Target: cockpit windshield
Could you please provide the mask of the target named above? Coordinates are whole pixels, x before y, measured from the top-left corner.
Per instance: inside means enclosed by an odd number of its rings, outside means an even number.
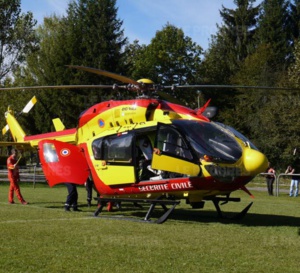
[[[222,123],[216,122],[216,124],[228,130],[232,133],[237,137],[241,139],[246,144],[251,148],[257,150],[259,150],[248,138],[241,133],[236,130],[232,127],[224,124]]]
[[[212,157],[215,161],[231,163],[235,162],[241,157],[242,153],[242,149],[231,133],[219,126],[211,122],[207,122],[196,120],[174,120],[172,123],[179,129],[183,132],[187,139],[199,158],[203,158],[205,154],[206,155]]]

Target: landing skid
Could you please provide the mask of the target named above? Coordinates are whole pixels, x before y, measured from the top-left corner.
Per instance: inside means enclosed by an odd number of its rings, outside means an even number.
[[[122,203],[126,202],[133,203],[136,205],[140,203],[150,203],[150,206],[143,220],[141,221],[145,222],[161,224],[165,222],[178,204],[181,202],[179,201],[172,200],[150,199],[140,199],[120,198],[96,198],[98,201],[98,205],[99,203],[97,210],[93,213],[96,218],[102,211],[108,202],[117,202]],[[150,218],[157,204],[161,205],[164,210],[164,214],[161,217],[154,221],[151,221]],[[167,205],[172,205],[169,209],[165,206]]]
[[[205,199],[207,200],[211,200],[213,203],[217,211],[219,217],[223,219],[240,220],[244,218],[251,206],[252,206],[253,202],[252,202],[248,205],[239,213],[232,217],[228,217],[223,214],[219,205],[219,202],[223,202],[221,205],[225,204],[229,202],[240,202],[240,198],[221,197],[215,197],[211,199]]]

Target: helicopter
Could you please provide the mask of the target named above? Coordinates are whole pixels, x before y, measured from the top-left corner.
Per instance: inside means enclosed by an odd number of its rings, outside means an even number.
[[[9,130],[16,145],[37,149],[44,174],[50,187],[63,183],[73,183],[82,186],[91,175],[96,190],[99,194],[97,208],[93,215],[97,217],[108,203],[132,202],[136,204],[143,203],[150,205],[143,221],[149,222],[152,214],[157,205],[163,206],[163,215],[153,222],[164,223],[182,199],[193,208],[204,208],[205,201],[212,201],[220,217],[224,217],[219,203],[239,202],[240,198],[230,197],[231,193],[237,190],[242,190],[252,196],[246,186],[254,177],[267,169],[268,159],[249,139],[231,127],[211,120],[216,110],[209,106],[210,101],[198,109],[194,109],[159,98],[165,88],[174,88],[173,86],[157,86],[150,79],[133,80],[127,77],[99,69],[81,66],[70,66],[68,67],[104,76],[120,81],[124,85],[97,86],[93,85],[71,86],[44,86],[0,88],[0,90],[8,90],[58,88],[103,88],[124,89],[136,92],[138,96],[134,99],[122,100],[111,100],[97,103],[80,114],[76,128],[66,129],[59,118],[53,120],[56,132],[27,136],[10,107],[5,114],[7,125],[1,132],[5,133]],[[234,216],[236,220],[245,216],[253,202]],[[26,111],[32,108],[36,101],[35,96],[25,107]],[[175,88],[186,88],[188,86],[176,86]],[[208,87],[199,84],[197,87]]]

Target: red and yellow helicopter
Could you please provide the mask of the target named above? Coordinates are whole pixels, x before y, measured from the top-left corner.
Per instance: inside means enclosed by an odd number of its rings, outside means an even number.
[[[266,170],[268,163],[266,156],[262,153],[244,136],[233,128],[209,119],[210,109],[207,102],[204,106],[196,110],[160,99],[155,95],[162,90],[147,79],[135,80],[103,70],[79,66],[69,67],[106,76],[127,84],[117,87],[136,91],[138,95],[136,99],[124,100],[112,100],[98,103],[80,114],[77,127],[66,130],[59,119],[53,120],[57,132],[27,136],[16,119],[11,108],[5,114],[7,125],[3,133],[9,129],[15,143],[38,149],[41,164],[48,183],[51,187],[60,183],[74,183],[82,186],[91,174],[96,191],[100,194],[99,205],[94,215],[98,216],[107,202],[122,202],[147,203],[151,205],[144,219],[148,222],[156,205],[161,205],[165,212],[156,222],[163,223],[182,199],[195,208],[203,208],[205,201],[213,201],[219,215],[223,216],[218,203],[237,202],[241,199],[229,197],[232,192],[240,189],[251,195],[245,186],[258,174]],[[96,86],[68,86],[44,87],[26,87],[29,89],[94,87]],[[237,214],[237,218],[244,216],[252,204],[251,202],[243,211]],[[31,107],[36,101],[35,97],[25,108]],[[9,89],[27,89],[23,87]],[[168,210],[167,205],[172,205]]]

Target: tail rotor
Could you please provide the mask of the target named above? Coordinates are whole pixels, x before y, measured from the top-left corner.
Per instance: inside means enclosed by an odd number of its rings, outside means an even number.
[[[26,114],[30,112],[30,111],[36,103],[37,101],[37,100],[35,96],[33,96],[30,100],[25,106],[20,113],[19,113],[15,116],[17,117],[25,113]],[[7,124],[3,127],[2,132],[2,134],[5,135],[9,130],[10,129],[8,124]],[[9,105],[7,112],[8,113],[12,114],[13,116],[13,111]]]

